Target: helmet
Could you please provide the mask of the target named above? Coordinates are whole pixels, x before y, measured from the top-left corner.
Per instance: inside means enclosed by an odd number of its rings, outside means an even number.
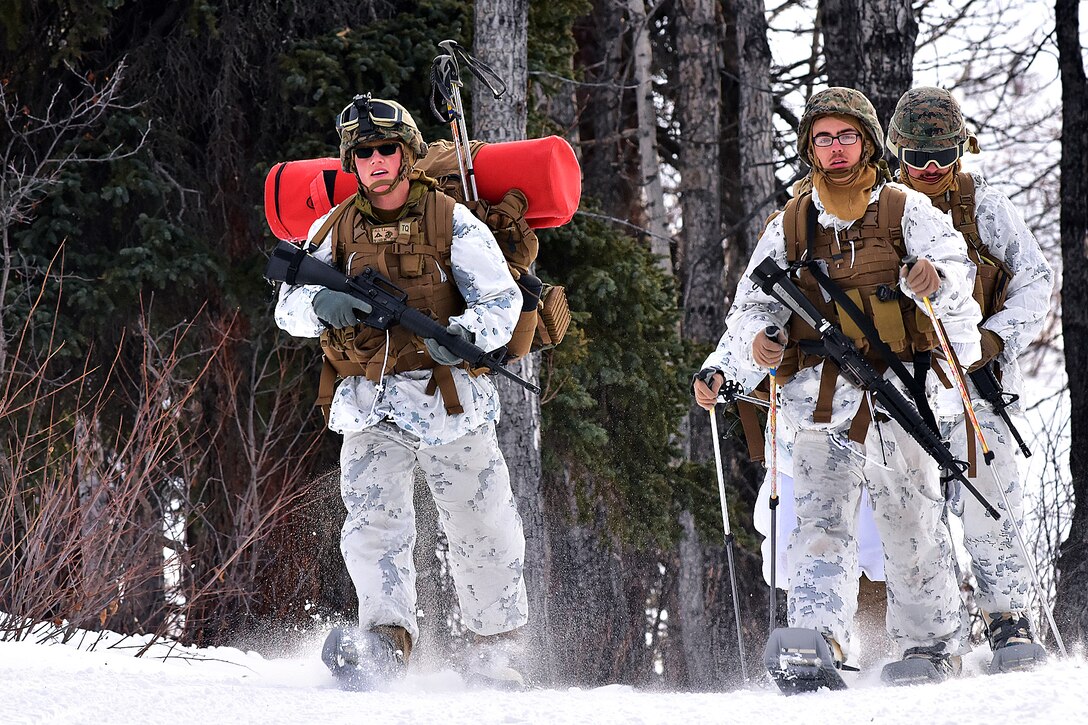
[[[898,157],[904,148],[930,152],[960,148],[970,138],[958,103],[949,91],[934,87],[918,87],[907,91],[899,100],[892,117],[886,143],[888,149]]]
[[[873,105],[865,95],[854,89],[842,87],[831,87],[817,93],[809,98],[800,122],[798,132],[798,152],[804,162],[811,163],[812,153],[811,132],[813,124],[817,118],[828,115],[845,115],[858,119],[869,138],[865,149],[870,152],[868,160],[872,163],[879,161],[883,154],[878,144],[883,137],[882,129]]]
[[[401,143],[405,149],[405,168],[410,168],[427,153],[427,146],[413,118],[405,108],[395,101],[371,98],[370,94],[355,96],[352,102],[342,110],[337,119],[336,129],[340,137],[340,160],[344,171],[354,174],[353,152],[359,145],[384,140],[395,140]]]

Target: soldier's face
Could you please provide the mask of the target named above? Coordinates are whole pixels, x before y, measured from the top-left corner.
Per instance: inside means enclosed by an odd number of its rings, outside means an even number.
[[[864,146],[863,135],[847,122],[830,116],[815,119],[811,131],[814,154],[821,169],[825,171],[847,171],[859,163]],[[843,134],[849,139],[852,133],[854,137],[854,143],[844,145],[839,138]],[[825,146],[817,145],[816,137],[823,137],[823,142],[831,140],[830,145]]]
[[[938,182],[946,175],[952,172],[954,165],[943,167],[938,167],[935,161],[930,161],[924,168],[920,169],[905,163],[901,165],[907,172],[911,178],[920,180],[928,184],[932,184]]]
[[[388,185],[396,178],[402,162],[403,152],[400,145],[394,141],[385,141],[379,144],[370,144],[355,150],[355,163],[359,178],[364,187],[369,190],[381,185]]]

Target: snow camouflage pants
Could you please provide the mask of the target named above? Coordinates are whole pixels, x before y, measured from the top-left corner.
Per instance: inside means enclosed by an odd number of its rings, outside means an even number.
[[[938,478],[937,466],[895,421],[870,425],[864,447],[847,443],[845,432],[834,438],[825,431],[800,430],[794,444],[794,496],[798,525],[791,535],[788,557],[790,564],[788,612],[790,626],[815,629],[836,639],[847,655],[852,641],[850,627],[857,609],[858,582],[855,525],[863,485],[868,485],[876,526],[884,545],[888,600],[887,629],[901,653],[910,647],[940,645],[950,654],[960,654],[965,644],[966,627],[947,529],[941,518],[945,504]]]
[[[522,523],[513,498],[507,466],[498,446],[493,422],[482,426],[446,445],[426,446],[387,420],[373,427],[345,435],[341,452],[341,494],[348,513],[341,535],[341,551],[358,594],[360,626],[401,625],[417,640],[419,631],[416,622],[416,574],[412,560],[416,537],[413,495],[415,465],[421,466],[439,513],[439,520],[449,541],[449,554],[463,621],[472,631],[486,636],[516,629],[527,622],[527,598],[522,573],[525,545]]]
[[[972,569],[977,580],[976,601],[982,610],[992,614],[1029,609],[1031,575],[1013,530],[1012,516],[1022,531],[1024,526],[1023,491],[1015,452],[1019,449],[1003,420],[986,405],[977,405],[975,411],[985,439],[994,455],[992,463],[987,467],[976,437],[972,442],[976,447],[976,475],[970,481],[1001,515],[1000,521],[992,519],[970,492],[964,489],[958,491],[952,503],[954,510],[961,511],[965,547],[972,559]],[[966,460],[967,428],[962,417],[941,421],[942,438],[950,441],[950,449],[959,460]],[[998,489],[1000,481],[1012,510],[1011,516]],[[975,400],[980,399],[972,386],[971,392]]]

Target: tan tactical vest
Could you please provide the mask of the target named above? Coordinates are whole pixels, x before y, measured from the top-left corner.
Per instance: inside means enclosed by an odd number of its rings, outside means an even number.
[[[803,260],[822,260],[826,265],[825,272],[870,320],[881,338],[901,360],[912,361],[916,354],[937,348],[939,340],[928,317],[913,300],[899,291],[899,269],[906,254],[902,230],[902,220],[906,199],[905,192],[885,185],[878,198],[852,226],[840,232],[817,225],[814,240],[808,240],[807,220],[812,201],[810,191],[788,201],[783,214],[787,259],[790,264]],[[799,370],[825,362],[813,421],[826,423],[831,420],[832,401],[839,371],[835,365],[818,354],[805,354],[799,341],[819,341],[819,333],[794,314],[789,321],[789,341],[782,364],[777,368],[777,382],[787,382]],[[852,318],[835,302],[826,300],[822,288],[809,270],[801,266],[797,282],[800,289],[824,316],[841,330],[879,372],[888,366]],[[849,433],[854,440],[863,440],[870,421],[869,406],[861,405]]]
[[[973,296],[982,311],[983,321],[1002,309],[1007,296],[1008,285],[1012,277],[1011,271],[1003,261],[994,257],[980,236],[976,221],[976,204],[974,179],[970,173],[958,172],[956,189],[951,189],[941,197],[930,197],[935,207],[946,213],[950,213],[954,227],[961,232],[967,243],[968,255],[977,267]]]
[[[407,294],[407,304],[446,325],[450,317],[464,312],[466,305],[453,279],[451,262],[453,198],[431,188],[400,220],[382,224],[365,217],[351,198],[332,226],[332,264],[350,276],[358,275],[367,267],[373,268]],[[376,383],[385,375],[415,370],[432,369],[432,377],[426,392],[440,391],[447,412],[455,415],[463,412],[449,367],[435,364],[421,339],[400,325],[393,325],[388,332],[360,324],[350,328],[328,330],[321,334],[320,342],[326,357],[317,403],[327,410],[338,378],[361,375]]]

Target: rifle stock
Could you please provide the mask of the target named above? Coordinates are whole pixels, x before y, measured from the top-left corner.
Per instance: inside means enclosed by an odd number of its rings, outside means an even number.
[[[369,267],[356,277],[349,277],[330,265],[316,259],[300,247],[288,242],[281,241],[274,250],[264,274],[267,279],[294,285],[299,284],[318,285],[334,290],[350,294],[370,304],[372,311],[359,321],[378,330],[388,330],[393,324],[398,324],[423,339],[433,339],[465,361],[473,368],[485,367],[492,372],[507,377],[533,393],[539,394],[541,388],[507,370],[504,365],[506,347],[487,352],[458,335],[451,333],[440,323],[408,305],[406,293],[390,281]]]
[[[843,376],[852,383],[871,392],[884,409],[938,464],[945,473],[958,481],[969,490],[995,520],[1000,518],[999,513],[971,483],[964,474],[965,464],[957,460],[932,429],[891,381],[876,371],[857,349],[849,338],[824,317],[789,278],[787,270],[780,267],[771,257],[766,257],[751,274],[752,280],[766,293],[779,301],[809,324],[821,335],[827,357],[838,365]]]

